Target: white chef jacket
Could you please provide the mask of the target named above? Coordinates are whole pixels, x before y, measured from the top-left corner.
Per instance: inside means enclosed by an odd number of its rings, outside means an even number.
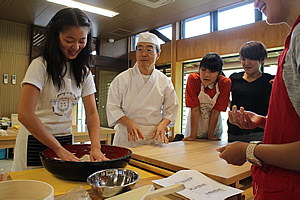
[[[109,126],[115,126],[116,131],[115,138],[120,132],[121,129],[126,131],[121,131],[123,135],[128,133],[125,127],[117,127],[123,125],[117,124],[117,120],[124,116],[126,116],[131,119],[140,127],[145,127],[150,126],[154,127],[152,130],[165,118],[169,119],[172,122],[168,125],[172,127],[176,119],[178,108],[178,100],[172,82],[162,73],[158,70],[154,68],[149,80],[145,83],[145,82],[136,62],[134,67],[127,70],[118,75],[112,82],[109,89],[106,109],[108,122]],[[123,144],[115,144],[121,146]]]

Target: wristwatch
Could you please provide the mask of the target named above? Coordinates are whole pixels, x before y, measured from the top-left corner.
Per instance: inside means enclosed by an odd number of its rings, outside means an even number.
[[[262,142],[260,141],[251,141],[247,147],[246,151],[246,155],[247,161],[254,165],[261,166],[262,166],[262,161],[255,157],[254,154],[254,150],[257,145],[262,144]]]

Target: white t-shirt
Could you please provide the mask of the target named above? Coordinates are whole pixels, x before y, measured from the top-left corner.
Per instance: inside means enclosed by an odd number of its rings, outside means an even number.
[[[87,76],[80,87],[78,87],[74,78],[70,73],[70,63],[67,63],[67,71],[64,77],[65,84],[59,89],[53,85],[52,78],[49,78],[46,71],[46,62],[41,56],[32,61],[21,84],[23,86],[26,82],[35,86],[40,89],[40,94],[35,112],[50,133],[58,135],[66,135],[72,133],[72,111],[80,97],[84,97],[92,94],[96,92],[95,86],[91,72],[88,72]],[[30,133],[23,125],[21,125],[17,136],[14,154],[14,160],[11,171],[16,171],[29,169],[37,167],[27,167],[27,140]]]
[[[289,50],[287,52],[283,66],[283,70],[282,74],[285,85],[290,99],[295,109],[299,116],[300,116],[300,89],[299,91],[300,85],[300,23],[298,23],[294,29],[291,38]]]
[[[46,69],[46,61],[42,57],[38,57],[32,61],[21,84],[22,86],[26,83],[30,83],[40,89],[40,94],[38,102],[35,110],[36,114],[49,131],[49,132],[53,134],[62,133],[70,133],[72,130],[71,126],[72,124],[72,112],[73,108],[77,103],[80,98],[90,95],[96,92],[94,81],[91,72],[88,73],[88,75],[80,87],[77,87],[76,80],[70,72],[70,63],[67,63],[67,71],[64,79],[65,85],[64,83],[59,91],[58,88],[53,85],[52,78],[49,78]]]

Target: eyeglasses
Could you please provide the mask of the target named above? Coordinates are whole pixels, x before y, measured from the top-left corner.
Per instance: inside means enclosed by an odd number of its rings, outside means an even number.
[[[141,47],[137,47],[137,53],[139,54],[143,54],[144,50],[146,54],[149,55],[153,55],[156,50],[152,47],[146,47],[146,49],[145,49]]]

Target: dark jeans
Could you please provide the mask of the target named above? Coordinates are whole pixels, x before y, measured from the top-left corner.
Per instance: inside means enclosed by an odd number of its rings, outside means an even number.
[[[264,132],[249,132],[251,133],[240,135],[234,135],[228,134],[228,142],[242,141],[245,142],[249,143],[251,141],[263,141]]]

